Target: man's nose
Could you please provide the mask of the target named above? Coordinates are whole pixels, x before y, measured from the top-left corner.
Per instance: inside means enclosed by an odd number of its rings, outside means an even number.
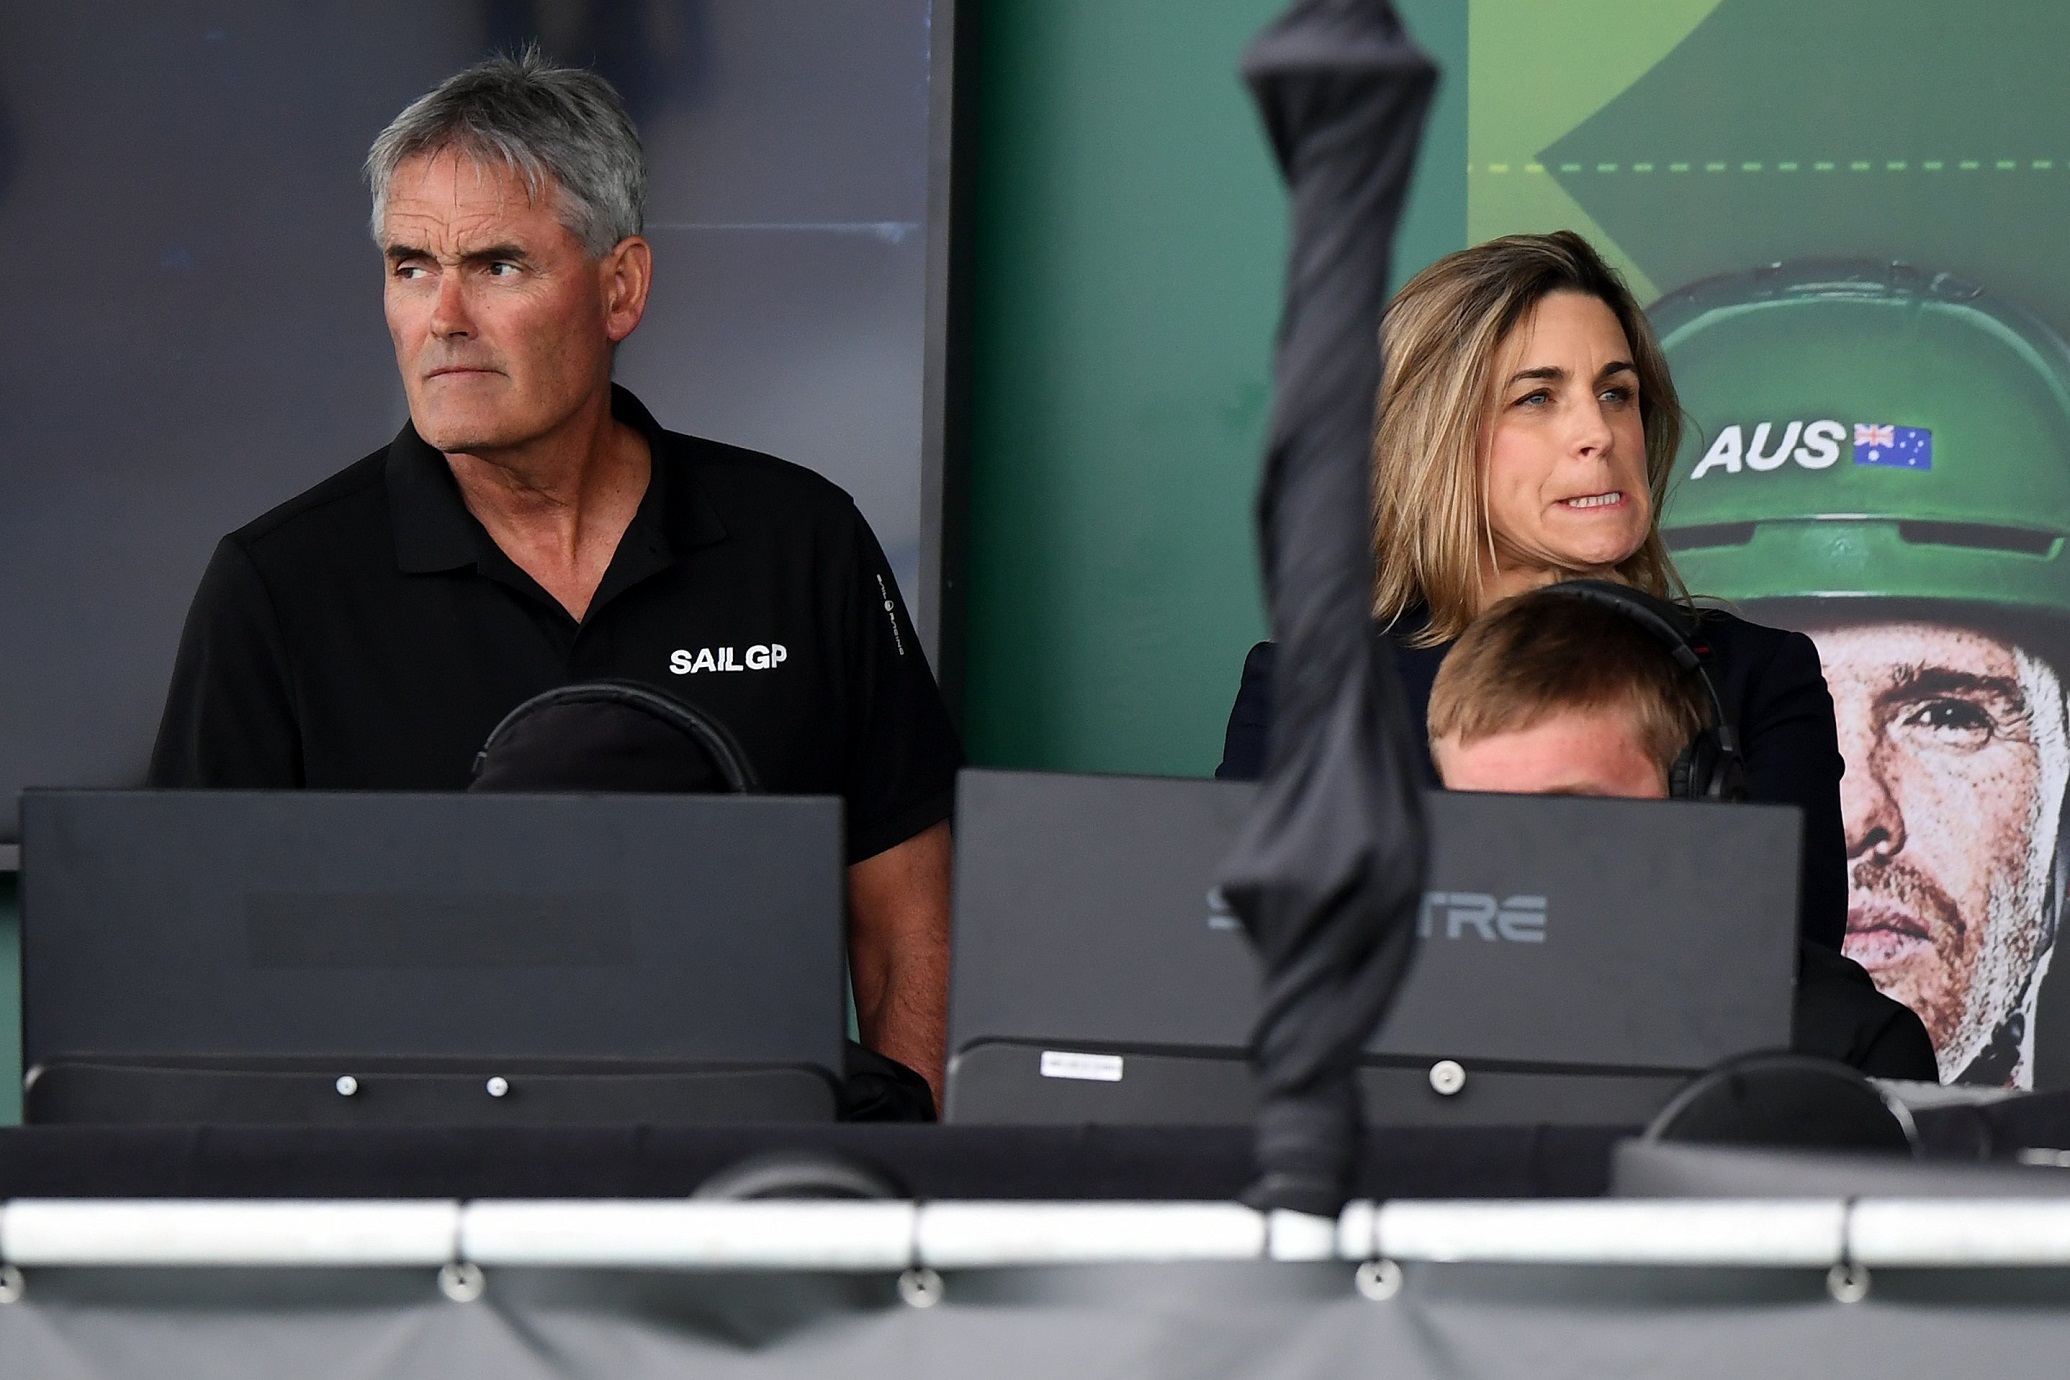
[[[464,276],[461,272],[449,271],[441,273],[428,330],[439,337],[472,336],[471,319],[466,298]]]
[[[1866,732],[1843,733],[1841,746],[1845,765],[1841,791],[1847,854],[1850,861],[1890,857],[1902,851],[1907,841],[1903,815],[1889,783],[1874,734]]]

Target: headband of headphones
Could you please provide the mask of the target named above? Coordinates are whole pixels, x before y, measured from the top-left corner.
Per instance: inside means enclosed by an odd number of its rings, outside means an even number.
[[[539,693],[513,709],[495,726],[474,758],[472,776],[480,778],[492,753],[518,725],[542,711],[573,704],[609,704],[640,712],[681,732],[706,752],[730,793],[758,793],[762,787],[746,753],[721,721],[693,706],[633,681],[604,680],[567,685]]]
[[[1545,586],[1541,592],[1580,599],[1618,613],[1656,639],[1685,671],[1694,673],[1703,687],[1708,722],[1670,767],[1669,796],[1678,799],[1738,800],[1744,797],[1744,763],[1721,699],[1693,641],[1696,621],[1687,611],[1632,587],[1601,579],[1573,579]]]

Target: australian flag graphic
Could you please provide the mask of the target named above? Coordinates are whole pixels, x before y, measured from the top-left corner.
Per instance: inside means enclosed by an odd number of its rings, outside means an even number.
[[[1925,471],[1932,469],[1932,434],[1929,429],[1881,424],[1856,423],[1854,430],[1853,459],[1855,465],[1891,467]]]

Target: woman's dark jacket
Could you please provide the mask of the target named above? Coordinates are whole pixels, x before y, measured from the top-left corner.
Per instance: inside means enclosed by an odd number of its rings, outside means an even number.
[[[1807,636],[1751,623],[1717,609],[1703,610],[1697,642],[1726,714],[1737,730],[1745,759],[1747,795],[1751,801],[1794,804],[1803,809],[1805,830],[1800,883],[1800,931],[1805,940],[1837,952],[1844,936],[1847,907],[1845,848],[1839,788],[1844,766],[1838,747],[1833,705],[1814,645]],[[1261,642],[1249,652],[1227,728],[1223,760],[1215,775],[1225,779],[1256,779],[1263,774],[1268,727],[1272,716],[1272,677],[1276,646]],[[1434,678],[1450,643],[1422,649],[1376,627],[1375,634],[1388,641],[1420,739]],[[1430,785],[1438,782],[1425,750],[1424,767]]]

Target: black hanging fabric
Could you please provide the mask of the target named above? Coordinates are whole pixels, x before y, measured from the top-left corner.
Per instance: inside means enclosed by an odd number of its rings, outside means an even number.
[[[1252,815],[1224,867],[1223,886],[1262,959],[1264,1000],[1251,1051],[1265,1092],[1255,1140],[1260,1176],[1245,1196],[1253,1206],[1334,1215],[1345,1201],[1361,1123],[1355,1075],[1360,1049],[1383,1016],[1411,957],[1426,854],[1415,737],[1385,645],[1372,636],[1369,447],[1379,376],[1378,327],[1387,292],[1391,248],[1437,72],[1410,40],[1387,0],[1300,0],[1249,48],[1241,70],[1259,106],[1293,203],[1289,275],[1275,371],[1275,400],[1258,516],[1272,631],[1279,647],[1267,768]]]

